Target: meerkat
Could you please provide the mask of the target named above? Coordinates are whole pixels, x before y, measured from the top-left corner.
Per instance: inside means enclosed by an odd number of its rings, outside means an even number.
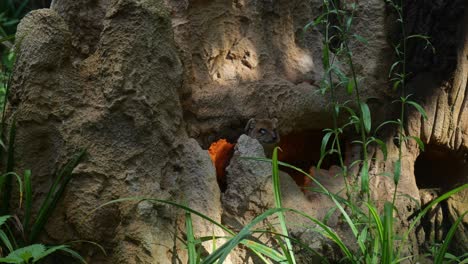
[[[264,149],[265,155],[266,157],[271,158],[274,149],[278,144],[280,142],[280,138],[277,129],[278,120],[276,118],[268,119],[259,119],[251,118],[248,122],[245,128],[245,133],[252,138],[256,139],[260,142]]]

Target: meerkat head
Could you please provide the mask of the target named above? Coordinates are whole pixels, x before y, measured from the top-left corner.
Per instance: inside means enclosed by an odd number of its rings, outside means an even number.
[[[276,118],[268,119],[257,119],[253,118],[248,121],[245,129],[245,133],[249,136],[256,139],[263,145],[275,144],[279,143],[280,139],[277,130],[277,125],[278,121]]]

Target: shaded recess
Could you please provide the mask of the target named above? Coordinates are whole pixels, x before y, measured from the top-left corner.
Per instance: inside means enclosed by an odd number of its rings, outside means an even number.
[[[405,31],[408,36],[415,35],[425,35],[429,38],[434,50],[427,46],[426,42],[420,38],[410,38],[407,42],[407,53],[410,54],[407,58],[407,72],[411,72],[413,76],[426,72],[431,72],[441,81],[447,80],[456,67],[457,63],[457,48],[460,37],[463,17],[466,7],[466,0],[437,0],[428,1],[419,0],[415,1],[405,1],[404,12],[405,10]]]
[[[457,185],[460,185],[468,182],[468,166],[467,157],[468,153],[458,153],[442,147],[434,145],[427,145],[425,151],[420,154],[416,160],[415,165],[415,172],[416,182],[419,189],[439,188],[442,190],[448,190],[453,188]]]
[[[306,172],[310,172],[312,167],[316,167],[320,159],[320,152],[321,144],[324,133],[320,130],[306,130],[308,131],[295,132],[282,136],[279,146],[282,150],[278,152],[278,157],[280,161],[287,163],[301,169]],[[235,140],[221,138],[210,145],[208,151],[215,167],[217,176],[218,184],[223,193],[226,189],[226,169],[230,162],[234,151]],[[297,185],[303,187],[306,183],[304,175],[291,168],[280,167],[280,170],[286,172],[293,178]],[[331,155],[324,159],[321,166],[322,169],[328,169],[333,165],[339,165],[339,159],[337,155]],[[341,141],[342,152],[345,153],[344,145]]]
[[[279,160],[285,162],[301,169],[306,172],[310,172],[311,168],[317,165],[320,159],[320,152],[322,139],[324,135],[323,130],[306,130],[308,131],[294,132],[281,137],[280,146],[283,152],[279,152]],[[290,168],[279,168],[283,171],[288,173],[300,187],[305,186],[305,179],[304,175]],[[339,165],[339,159],[337,155],[331,155],[324,159],[321,166],[322,169],[328,169],[333,165]],[[342,149],[342,153],[345,153],[344,148],[344,144],[341,144]]]

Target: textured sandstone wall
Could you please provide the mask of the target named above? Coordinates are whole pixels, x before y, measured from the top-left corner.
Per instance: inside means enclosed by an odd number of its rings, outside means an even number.
[[[212,141],[221,137],[236,140],[250,117],[278,117],[281,134],[331,127],[326,100],[317,89],[323,72],[320,58],[322,35],[318,29],[302,32],[303,25],[320,14],[320,1],[254,0],[143,0],[53,1],[51,9],[34,11],[22,21],[18,29],[19,52],[9,108],[18,121],[17,153],[19,158],[18,169],[32,168],[37,200],[51,181],[51,172],[79,148],[87,148],[88,158],[79,166],[59,208],[55,213],[44,237],[51,241],[86,239],[101,242],[111,253],[106,258],[90,247],[82,248],[92,263],[166,263],[184,261],[185,250],[173,237],[181,234],[183,213],[170,207],[143,202],[137,205],[128,203],[107,207],[86,219],[87,212],[112,199],[130,196],[147,196],[183,202],[215,219],[235,227],[245,223],[272,203],[268,168],[259,166],[253,171],[239,157],[262,152],[258,145],[244,138],[239,146],[227,173],[228,188],[225,194],[220,194],[211,160],[205,150]],[[423,122],[416,113],[408,114],[408,131],[421,137],[426,143],[442,145],[448,150],[466,155],[468,147],[467,88],[467,28],[458,25],[467,25],[466,14],[464,20],[456,20],[456,33],[464,37],[456,42],[456,66],[447,79],[431,82],[421,70],[410,84],[428,112],[429,120]],[[393,59],[389,42],[394,29],[382,0],[359,1],[355,30],[370,41],[367,47],[359,43],[352,43],[358,74],[365,77],[361,84],[363,98],[374,98],[376,120],[392,114],[388,105],[393,94],[388,88],[387,73]],[[321,197],[305,197],[289,178],[283,175],[285,203],[319,216],[326,209]],[[404,159],[400,191],[419,199],[413,164],[420,153],[415,142],[403,147]],[[382,170],[391,171],[398,152],[389,131],[389,161],[372,163],[372,175],[378,175]],[[374,177],[374,194],[383,199],[393,192],[392,180],[385,177]],[[195,222],[199,235],[222,234],[210,226],[200,222]],[[320,248],[314,236],[301,229],[292,232]],[[349,147],[346,153],[349,161],[359,158],[359,148]],[[238,264],[246,252],[238,252],[231,261]],[[381,152],[371,150],[370,156],[382,159]],[[403,209],[412,202],[403,199],[399,203]],[[338,190],[337,182],[330,182],[328,186]],[[340,94],[342,100],[348,100],[346,94]]]

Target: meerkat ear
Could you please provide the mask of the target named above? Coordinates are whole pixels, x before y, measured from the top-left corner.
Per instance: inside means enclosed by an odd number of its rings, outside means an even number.
[[[272,122],[276,125],[278,124],[278,119],[276,118],[272,118]]]
[[[255,127],[256,122],[255,118],[251,118],[247,123],[247,124],[244,131],[245,131],[246,135],[247,134]]]

